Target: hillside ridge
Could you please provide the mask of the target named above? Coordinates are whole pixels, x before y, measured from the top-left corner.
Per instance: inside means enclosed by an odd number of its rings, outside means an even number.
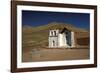
[[[28,26],[27,28],[27,25],[23,26],[23,31],[26,30],[40,31],[41,30],[47,30],[60,29],[66,28],[72,31],[79,32],[88,32],[88,31],[82,28],[78,28],[70,24],[66,23],[52,22],[50,23],[49,23],[45,25],[39,26],[34,26],[36,27],[32,26]]]

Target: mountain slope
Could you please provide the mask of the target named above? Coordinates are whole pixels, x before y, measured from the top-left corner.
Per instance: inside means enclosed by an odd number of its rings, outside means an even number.
[[[22,33],[23,31],[22,36],[22,40],[23,44],[22,42],[23,48],[23,49],[27,48],[25,49],[29,48],[27,49],[32,48],[47,47],[48,45],[48,38],[49,30],[53,29],[57,29],[62,30],[60,29],[67,28],[67,29],[75,32],[79,32],[78,33],[78,38],[80,35],[79,34],[82,33],[87,33],[83,35],[88,36],[89,34],[89,32],[87,30],[79,28],[76,27],[71,25],[72,24],[68,24],[62,23],[53,22],[51,23],[50,23],[46,25],[35,27],[28,27],[30,26],[26,27],[28,26],[23,27]]]

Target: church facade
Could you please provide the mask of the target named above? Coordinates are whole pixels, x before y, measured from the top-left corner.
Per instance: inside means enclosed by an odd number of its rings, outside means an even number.
[[[61,29],[63,30],[56,29],[52,30],[49,30],[49,36],[48,40],[49,44],[49,48],[70,48],[75,47],[75,43],[74,32],[69,30],[65,28]]]

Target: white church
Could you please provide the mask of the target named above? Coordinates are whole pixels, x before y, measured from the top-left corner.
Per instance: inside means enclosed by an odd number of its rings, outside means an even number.
[[[48,37],[49,44],[49,48],[70,48],[75,47],[75,43],[74,32],[69,30],[65,28],[64,28],[61,30],[57,29],[53,30],[49,30],[49,39]]]

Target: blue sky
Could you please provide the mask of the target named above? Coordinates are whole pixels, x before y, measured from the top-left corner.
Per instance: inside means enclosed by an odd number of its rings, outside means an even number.
[[[31,11],[25,10],[27,11],[23,10],[22,13],[22,25],[25,26],[23,25],[34,26],[40,26],[45,25],[52,22],[53,22],[68,23],[73,25],[74,26],[81,28],[88,29],[89,31],[90,21],[89,23],[90,18],[90,14],[86,13],[75,13],[61,12],[55,12],[41,11]]]

